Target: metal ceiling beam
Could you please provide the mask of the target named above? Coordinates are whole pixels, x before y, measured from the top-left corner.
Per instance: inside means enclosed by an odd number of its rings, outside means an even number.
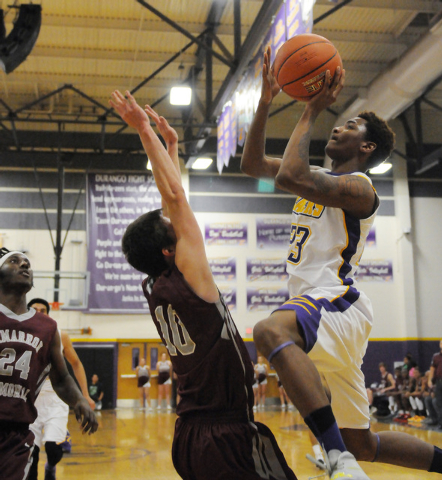
[[[354,0],[351,7],[359,8],[382,9],[387,9],[399,11],[403,10],[414,11],[433,14],[437,13],[440,9],[440,2],[432,0]],[[330,0],[316,0],[316,6],[330,6]]]
[[[167,23],[173,27],[178,31],[198,45],[205,50],[208,49],[204,42],[200,40],[178,24],[170,19],[152,6],[143,0],[137,0],[137,2],[160,18],[162,20]],[[224,63],[230,67],[232,66],[231,62],[215,51],[212,51],[212,54]]]
[[[140,27],[140,19],[110,18],[100,18],[99,23],[100,29],[117,30],[125,30],[137,32],[144,32],[155,33],[159,32],[166,33],[179,33],[173,26],[161,21],[155,20],[144,20]],[[97,29],[97,21],[96,17],[77,16],[64,16],[45,14],[44,21],[45,27],[60,27],[64,29],[69,28],[84,28]],[[205,28],[203,24],[192,22],[180,22],[180,26],[184,29],[193,34],[200,34]],[[234,31],[233,25],[220,25],[217,31],[219,35],[233,35]]]
[[[313,20],[313,25],[315,25],[329,16],[335,13],[335,12],[351,3],[354,0],[344,0],[332,8],[329,9],[329,10]]]

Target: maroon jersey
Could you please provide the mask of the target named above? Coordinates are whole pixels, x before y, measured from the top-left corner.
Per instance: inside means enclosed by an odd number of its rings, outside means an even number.
[[[57,329],[57,323],[47,316],[32,310],[22,315],[15,315],[0,303],[0,421],[12,421],[27,424],[33,423],[38,415],[34,403],[42,385],[50,371],[50,347]]]
[[[231,416],[238,416],[246,420],[253,420],[252,410],[254,399],[252,386],[254,375],[251,359],[228,310],[221,296],[217,303],[208,303],[196,295],[189,286],[181,273],[176,267],[163,274],[152,284],[149,278],[145,279],[142,285],[144,293],[148,301],[153,320],[161,337],[169,352],[174,371],[177,375],[178,394],[182,397],[177,409],[177,414],[204,413]]]

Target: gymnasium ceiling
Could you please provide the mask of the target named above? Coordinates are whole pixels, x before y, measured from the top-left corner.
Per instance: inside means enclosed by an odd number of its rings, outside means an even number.
[[[231,92],[240,77],[245,57],[251,57],[266,30],[263,26],[280,5],[280,0],[34,0],[42,6],[42,26],[36,44],[27,59],[10,74],[0,73],[0,166],[51,166],[60,152],[72,168],[84,168],[88,159],[93,157],[93,168],[144,168],[138,138],[128,129],[121,130],[121,121],[105,107],[112,89],[137,90],[135,95],[141,104],[150,103],[178,129],[184,159],[197,153],[200,147],[210,154],[216,153],[216,117],[222,107],[220,92]],[[313,10],[314,32],[331,40],[339,50],[346,70],[346,86],[333,110],[336,115],[342,112],[360,92],[396,62],[442,18],[442,0],[341,0],[337,4],[326,0],[317,0]],[[282,94],[275,99],[269,126],[269,153],[280,154],[293,126],[293,120],[303,106],[298,104],[277,112],[292,100]],[[171,87],[190,78],[195,82],[197,96],[190,110],[169,106],[168,94]],[[435,81],[420,104],[423,124],[430,124],[442,107],[442,84]],[[415,127],[415,112],[411,108],[401,122],[409,133],[407,151],[411,166],[416,163],[416,150],[421,134]],[[205,30],[213,35],[198,38],[213,45],[212,82],[206,80],[206,53],[187,34],[197,37]],[[5,16],[6,29],[10,32],[16,13],[13,0],[0,0]],[[322,145],[334,120],[331,112],[319,129],[316,140],[318,149]],[[440,148],[440,140],[421,138],[421,150]],[[236,28],[236,39],[241,38],[242,50],[235,41],[235,5],[239,7],[241,29]],[[342,6],[318,22],[321,17],[337,6]],[[436,165],[434,172],[438,175],[440,167]],[[15,6],[26,2],[16,1]],[[185,30],[179,33],[177,26]]]

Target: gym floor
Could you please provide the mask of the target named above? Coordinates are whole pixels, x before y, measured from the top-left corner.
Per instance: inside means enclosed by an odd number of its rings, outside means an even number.
[[[94,436],[83,436],[76,424],[75,418],[71,412],[69,419],[69,429],[72,436],[72,453],[66,454],[57,467],[57,479],[70,480],[86,479],[91,480],[147,480],[180,480],[173,467],[170,453],[176,416],[174,413],[152,413],[138,409],[104,410],[98,414],[100,427]],[[271,428],[289,464],[297,475],[299,480],[306,480],[322,473],[304,457],[312,452],[306,428],[299,414],[293,411],[283,411],[270,409],[254,413],[256,420],[263,422]],[[380,464],[361,463],[371,480],[390,480],[395,477],[404,480],[430,480],[440,478],[437,474]],[[372,427],[374,431],[393,430],[409,433],[442,448],[442,431],[431,430],[392,423],[381,423],[373,419]],[[39,478],[44,479],[45,453],[40,455]],[[323,476],[320,480],[328,478]]]

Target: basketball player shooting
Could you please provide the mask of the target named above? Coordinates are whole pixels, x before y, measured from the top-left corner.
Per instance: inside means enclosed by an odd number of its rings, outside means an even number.
[[[168,212],[169,219],[159,210],[148,212],[129,225],[122,239],[122,249],[128,262],[136,269],[148,275],[142,285],[157,330],[169,352],[174,371],[177,375],[178,393],[182,397],[177,407],[178,419],[176,423],[172,451],[173,463],[179,475],[185,480],[206,480],[210,478],[225,478],[231,480],[297,480],[288,466],[269,428],[253,420],[254,396],[252,386],[254,373],[249,355],[214,281],[205,252],[204,240],[183,188],[177,158],[172,159],[151,127],[149,117],[154,120],[168,147],[176,146],[177,136],[168,123],[148,106],[143,110],[128,91],[125,98],[120,92],[114,91],[110,103],[126,123],[137,130],[151,164],[156,183]]]
[[[309,147],[314,124],[319,114],[335,102],[344,85],[344,72],[338,70],[333,79],[327,70],[323,89],[307,103],[286,147],[282,160],[265,156],[265,128],[271,104],[279,89],[270,66],[270,48],[265,54],[262,76],[263,81],[261,98],[247,137],[241,164],[242,171],[256,178],[271,177],[277,186],[297,196],[292,213],[292,225],[287,267],[291,299],[254,327],[254,337],[258,350],[272,362],[290,398],[329,456],[329,473],[331,478],[368,479],[355,460],[374,461],[442,473],[442,450],[424,442],[413,436],[397,432],[372,433],[370,429],[369,406],[361,366],[373,320],[372,308],[369,299],[354,287],[354,273],[379,205],[379,199],[366,172],[388,158],[394,146],[394,135],[386,123],[371,112],[364,112],[333,129],[325,151],[332,160],[332,170],[309,167]],[[331,406],[323,386],[322,381],[331,395]]]

